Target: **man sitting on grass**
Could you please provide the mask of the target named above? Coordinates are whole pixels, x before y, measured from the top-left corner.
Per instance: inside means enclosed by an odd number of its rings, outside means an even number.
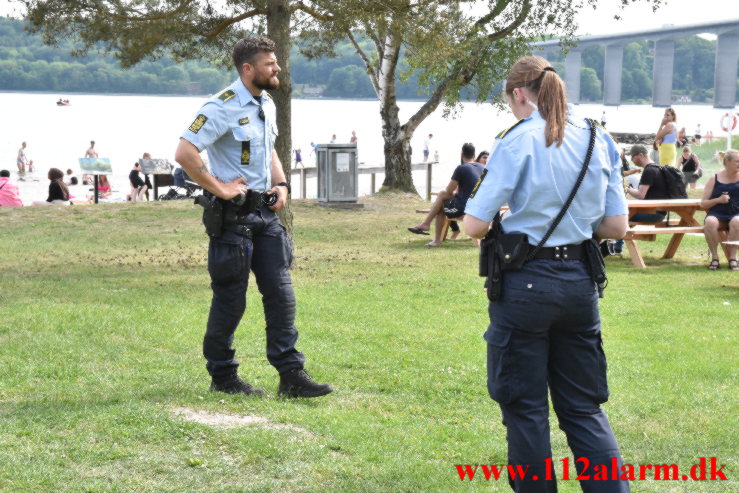
[[[470,143],[465,143],[462,147],[462,163],[455,170],[448,185],[445,190],[440,191],[429,213],[424,220],[418,226],[407,228],[411,233],[428,235],[431,223],[435,218],[435,229],[434,240],[425,245],[429,247],[437,247],[441,245],[441,239],[442,231],[446,217],[451,218],[460,218],[464,216],[464,211],[467,201],[483,170],[483,165],[475,161],[475,146]]]

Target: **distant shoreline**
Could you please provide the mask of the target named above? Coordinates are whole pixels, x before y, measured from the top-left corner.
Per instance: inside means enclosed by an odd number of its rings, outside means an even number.
[[[87,92],[83,92],[37,91],[24,91],[0,89],[0,93],[9,94],[46,94],[53,95],[58,98],[59,96],[76,95],[109,96],[162,97],[172,98],[179,97],[206,98],[214,94],[177,94],[127,93],[107,92],[103,93]],[[319,101],[377,101],[377,98],[351,98],[329,97],[294,97],[290,98],[294,100]],[[675,102],[674,105],[681,106],[700,106],[713,107],[711,103],[687,103]],[[427,99],[407,99],[399,98],[398,102],[425,102]],[[648,103],[624,103],[619,106],[652,106]],[[594,102],[582,101],[577,105],[593,105],[606,106],[599,102]],[[476,100],[463,100],[460,102],[469,103],[476,103]],[[619,108],[616,106],[609,106],[606,108]]]

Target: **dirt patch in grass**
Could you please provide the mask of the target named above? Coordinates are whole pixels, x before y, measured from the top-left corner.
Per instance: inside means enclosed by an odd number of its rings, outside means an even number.
[[[216,428],[226,429],[249,426],[259,427],[264,429],[277,430],[287,430],[309,436],[314,436],[311,432],[303,428],[291,424],[279,423],[275,423],[263,417],[251,415],[236,415],[216,412],[200,411],[187,408],[176,408],[172,410],[175,415],[186,421],[193,422]]]

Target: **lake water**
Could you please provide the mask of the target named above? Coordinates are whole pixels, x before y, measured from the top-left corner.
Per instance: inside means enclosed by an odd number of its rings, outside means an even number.
[[[192,121],[206,97],[186,97],[115,95],[0,92],[0,104],[5,115],[0,133],[0,168],[10,170],[17,179],[15,160],[21,142],[27,141],[27,156],[34,161],[36,173],[20,184],[24,203],[45,199],[48,186],[46,174],[50,167],[79,170],[77,158],[84,156],[90,140],[95,140],[100,157],[110,157],[114,172],[111,181],[120,198],[128,192],[128,174],[133,164],[147,151],[157,158],[173,159],[179,136]],[[311,165],[310,142],[327,143],[335,133],[339,142],[348,142],[352,131],[357,131],[359,160],[366,166],[379,166],[384,163],[379,102],[359,100],[298,100],[292,101],[293,148],[302,148],[305,163]],[[423,142],[429,133],[433,133],[432,153],[438,149],[441,164],[434,171],[433,190],[445,187],[459,158],[461,143],[472,142],[479,151],[489,148],[496,134],[516,121],[509,112],[499,112],[488,104],[465,103],[456,118],[444,119],[440,108],[423,122],[412,139],[414,162],[421,161]],[[664,110],[640,104],[606,108],[608,129],[617,132],[655,133]],[[720,135],[720,119],[725,111],[699,105],[677,105],[678,127],[684,126],[691,135],[696,125],[700,123],[704,133],[709,130]],[[401,118],[403,122],[419,108],[422,102],[399,102]],[[580,105],[582,115],[599,119],[604,108],[600,105]],[[418,192],[425,195],[425,172],[413,172]],[[370,175],[360,175],[360,195],[369,193]],[[316,184],[314,179],[308,181],[308,197],[316,197]],[[61,96],[70,98],[71,106],[59,107],[54,103]],[[71,193],[83,197],[88,187],[76,187]]]

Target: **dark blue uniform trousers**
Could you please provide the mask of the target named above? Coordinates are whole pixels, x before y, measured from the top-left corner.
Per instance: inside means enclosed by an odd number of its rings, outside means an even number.
[[[599,405],[608,399],[605,356],[602,346],[597,291],[583,262],[576,260],[541,260],[528,261],[520,271],[504,272],[501,300],[489,304],[490,325],[485,335],[488,346],[488,388],[490,396],[499,403],[507,433],[509,465],[529,465],[525,479],[509,480],[515,492],[557,492],[556,481],[543,480],[547,475],[545,459],[551,458],[548,391],[561,428],[576,459],[584,457],[590,462],[586,471],[583,462],[574,462],[579,472],[592,478],[604,465],[608,466],[608,478],[612,475],[611,458],[616,458],[619,470],[614,472],[620,477],[622,461],[617,443],[607,418]],[[629,492],[629,483],[614,480],[580,481],[583,492]],[[561,457],[554,457],[549,473],[549,478],[556,478],[554,468],[562,468]]]
[[[220,237],[209,239],[208,266],[213,294],[203,347],[209,373],[215,378],[235,373],[238,367],[233,346],[233,335],[246,309],[246,295],[250,271],[254,273],[258,289],[261,293],[266,323],[266,353],[269,362],[280,372],[303,367],[305,357],[294,348],[298,338],[298,332],[294,324],[296,303],[288,269],[292,261],[292,244],[287,233],[274,212],[264,207],[248,215],[242,223],[251,229],[253,236],[251,240],[226,230]]]

